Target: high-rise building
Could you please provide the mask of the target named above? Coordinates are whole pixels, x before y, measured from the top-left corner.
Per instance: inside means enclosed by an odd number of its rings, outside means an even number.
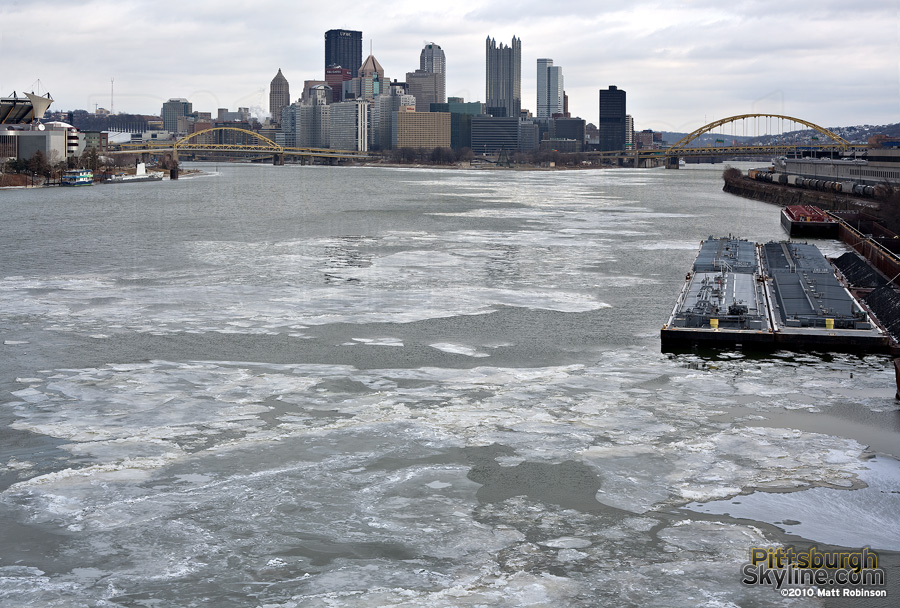
[[[451,144],[450,123],[450,113],[440,113],[399,111],[395,113],[392,128],[392,147],[396,149],[405,147],[418,148],[433,148],[442,147],[449,148]]]
[[[466,103],[463,98],[452,97],[445,103],[439,103],[431,104],[430,112],[445,112],[450,114],[451,143],[450,147],[456,150],[464,148],[471,148],[471,118],[482,114],[482,104],[478,102]]]
[[[325,69],[325,83],[332,88],[333,102],[338,102],[343,101],[343,83],[349,81],[353,78],[353,74],[350,69],[341,67],[335,67]]]
[[[324,80],[305,80],[303,86],[300,98],[300,102],[306,105],[309,105],[313,103],[318,103],[321,101],[313,101],[314,96],[320,96],[322,90],[318,87],[328,86]],[[322,103],[331,103],[333,99],[330,97]]]
[[[404,93],[402,87],[391,86],[388,91],[374,100],[371,131],[372,137],[372,147],[386,150],[392,148],[392,138],[394,119],[398,112],[403,112],[416,109],[416,99],[411,95]]]
[[[564,114],[566,110],[565,105],[565,97],[562,70],[560,66],[553,66],[553,60],[548,58],[537,59],[537,118],[549,118],[556,114]]]
[[[605,151],[625,150],[626,138],[626,92],[614,86],[609,86],[608,90],[599,90],[599,150]]]
[[[385,77],[383,68],[373,55],[369,55],[366,60],[357,71],[358,76],[352,79],[347,83],[347,87],[352,91],[354,98],[361,99],[365,99],[370,101],[379,95],[388,91],[390,85],[389,80]]]
[[[330,107],[331,128],[330,137],[331,149],[368,151],[368,132],[369,104],[363,100],[354,100],[350,101],[333,103]]]
[[[185,118],[192,113],[192,103],[183,98],[172,98],[163,104],[161,112],[161,117],[163,124],[163,129],[173,133],[187,133]]]
[[[486,41],[486,98],[487,112],[494,116],[504,116],[518,119],[521,108],[521,40],[513,36],[511,46],[505,46],[502,42],[498,47],[494,39],[488,37]]]
[[[284,108],[282,112],[282,119],[280,132],[276,142],[286,146],[325,148],[330,146],[330,88],[325,85],[320,85],[310,90],[310,96],[307,103],[295,102]]]
[[[284,107],[290,106],[290,98],[289,83],[282,73],[280,67],[277,73],[270,83],[269,108],[271,119],[274,122],[279,123],[281,119],[281,113]]]
[[[518,117],[473,116],[471,122],[471,148],[475,154],[494,154],[504,150],[508,151],[514,151],[518,149],[519,121]]]
[[[634,130],[634,124],[633,117],[628,113],[625,118],[626,122],[625,141],[627,149],[633,148],[635,143]]]
[[[330,116],[331,106],[326,104],[320,105],[301,105],[295,139],[297,147],[329,148],[331,131]]]
[[[330,30],[325,33],[325,69],[333,67],[339,67],[350,69],[352,74],[356,75],[362,63],[362,31],[339,30]]]
[[[420,71],[435,75],[435,79],[436,99],[428,102],[441,103],[446,102],[446,59],[442,48],[438,45],[431,42],[426,44],[420,54]]]
[[[572,142],[573,152],[580,152],[584,149],[586,120],[578,118],[573,118],[559,117],[552,120],[551,127],[551,141],[560,142],[566,141]],[[556,147],[559,147],[559,142]]]
[[[435,73],[430,73],[420,69],[406,74],[406,81],[409,93],[416,98],[416,104],[418,111],[428,112],[432,103],[441,103],[442,95],[441,88],[440,75]]]

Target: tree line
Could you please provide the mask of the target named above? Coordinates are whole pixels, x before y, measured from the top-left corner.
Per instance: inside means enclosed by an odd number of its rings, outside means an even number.
[[[87,169],[98,175],[105,169],[134,166],[136,159],[135,155],[102,156],[95,147],[89,147],[79,156],[74,156],[64,160],[57,160],[59,154],[54,152],[50,159],[43,151],[38,150],[29,158],[17,158],[8,160],[2,167],[4,173],[39,177],[43,180],[52,180],[58,177],[62,172],[72,169]]]
[[[473,161],[476,155],[469,147],[456,150],[444,147],[425,148],[402,147],[381,152],[383,159],[396,164],[449,165]],[[500,152],[498,162],[502,164],[530,165],[539,166],[553,163],[557,166],[580,166],[591,162],[590,157],[583,153],[564,153],[553,150],[544,151],[522,152],[523,151]]]

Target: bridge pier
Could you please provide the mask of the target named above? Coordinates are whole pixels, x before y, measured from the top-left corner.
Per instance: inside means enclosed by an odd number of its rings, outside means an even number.
[[[679,162],[679,158],[676,156],[667,156],[666,159],[665,169],[679,169],[680,167]]]
[[[283,153],[281,154],[274,154],[273,157],[273,165],[278,166],[284,166],[285,162],[285,157]]]

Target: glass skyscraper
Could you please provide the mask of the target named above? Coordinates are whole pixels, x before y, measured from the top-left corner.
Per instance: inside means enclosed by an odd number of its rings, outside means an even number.
[[[518,119],[521,108],[521,40],[513,36],[511,46],[505,46],[502,42],[498,47],[494,39],[488,37],[486,41],[486,104],[488,113],[495,116],[514,117]]]
[[[608,90],[599,90],[599,143],[601,151],[609,151],[624,150],[626,142],[626,92],[614,86],[609,86]]]
[[[564,114],[564,88],[562,70],[560,66],[553,66],[553,60],[548,58],[537,59],[537,118],[548,118],[556,114]]]
[[[337,66],[351,70],[351,74],[355,77],[362,64],[362,32],[349,30],[330,30],[325,33],[325,69]]]

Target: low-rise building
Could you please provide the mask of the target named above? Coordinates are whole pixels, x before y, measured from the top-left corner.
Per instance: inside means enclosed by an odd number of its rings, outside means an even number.
[[[450,114],[442,112],[404,112],[400,111],[395,114],[394,119],[392,145],[394,149],[406,147],[430,149],[440,147],[450,147]]]
[[[502,150],[513,151],[518,149],[519,118],[513,117],[474,116],[471,122],[471,131],[472,150],[477,154],[495,154]]]

